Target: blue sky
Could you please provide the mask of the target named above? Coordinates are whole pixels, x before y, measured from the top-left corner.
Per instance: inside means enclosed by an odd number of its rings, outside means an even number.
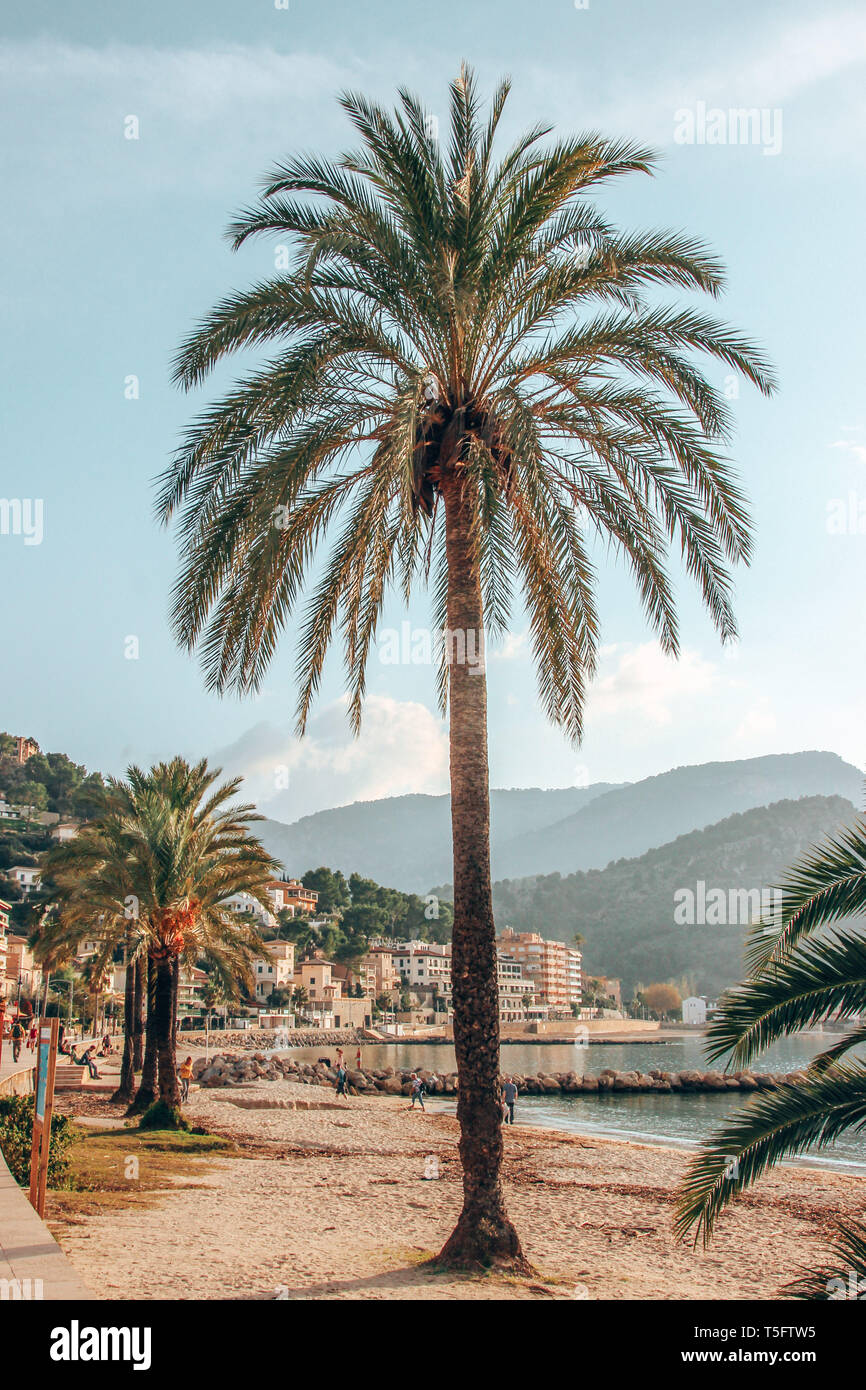
[[[430,668],[371,664],[366,732],[355,744],[343,718],[341,669],[332,664],[305,744],[294,740],[291,632],[257,700],[221,699],[206,693],[198,666],[175,647],[166,625],[174,542],[152,522],[152,486],[197,403],[169,385],[169,362],[180,339],[218,297],[271,271],[274,248],[263,241],[231,254],[221,232],[276,158],[300,149],[338,151],[353,141],[333,96],[348,85],[387,101],[405,83],[444,115],[448,82],[465,56],[488,91],[504,71],[514,80],[504,136],[542,118],[566,132],[595,128],[652,143],[663,156],[655,179],[634,178],[603,197],[605,211],[624,225],[680,227],[705,238],[727,262],[730,286],[720,311],[762,343],[777,365],[781,391],[769,404],[744,386],[734,404],[739,429],[733,451],[752,502],[757,532],[756,560],[736,581],[742,642],[724,653],[688,584],[680,585],[683,653],[678,665],[658,654],[623,571],[603,563],[600,594],[605,650],[581,749],[572,749],[541,717],[519,613],[506,646],[490,664],[491,769],[494,786],[556,785],[640,777],[686,763],[820,747],[866,763],[862,581],[866,543],[866,416],[862,341],[866,12],[857,6],[738,2],[709,8],[663,0],[593,0],[581,10],[569,0],[419,4],[314,0],[208,0],[50,4],[32,0],[0,28],[0,110],[4,133],[2,498],[42,501],[42,543],[0,533],[0,581],[9,596],[1,725],[106,771],[177,752],[214,757],[250,777],[250,790],[271,813],[286,818],[359,798],[447,788],[447,733],[436,712]],[[678,120],[703,108],[758,107],[779,114],[781,146],[676,142]],[[408,615],[391,608],[385,625],[428,622],[423,596]],[[123,138],[128,115],[139,119],[139,140]],[[139,399],[125,398],[128,377],[138,377]]]

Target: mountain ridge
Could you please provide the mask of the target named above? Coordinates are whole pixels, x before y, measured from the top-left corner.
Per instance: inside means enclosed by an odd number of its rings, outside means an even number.
[[[491,792],[491,838],[494,879],[501,880],[554,872],[567,873],[603,867],[617,858],[633,857],[734,814],[782,800],[813,796],[841,796],[850,803],[861,804],[863,773],[834,753],[820,749],[741,760],[686,765],[628,784],[597,783],[583,788],[532,788],[496,789]],[[265,819],[258,832],[267,848],[295,875],[324,864],[347,873],[354,871],[407,892],[422,892],[451,879],[450,802],[448,795],[409,794],[320,811],[289,824]]]

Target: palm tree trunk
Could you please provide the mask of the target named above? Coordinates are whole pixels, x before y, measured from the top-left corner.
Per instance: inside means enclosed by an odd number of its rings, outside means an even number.
[[[175,1111],[180,1105],[180,1096],[176,1065],[175,1039],[176,991],[176,959],[162,955],[157,960],[155,1027],[158,1064],[158,1085],[159,1101]]]
[[[147,991],[144,1055],[140,1083],[133,1102],[130,1108],[131,1113],[141,1113],[154,1103],[156,1096],[158,1058],[155,1020],[156,1006],[156,965],[149,953],[146,960],[142,965],[142,978],[147,980]]]
[[[135,1072],[140,1072],[143,1067],[143,1044],[145,1027],[144,1018],[144,1001],[145,959],[140,951],[135,960],[134,975],[133,1036],[133,1064]]]
[[[451,798],[454,882],[454,921],[452,943],[452,980],[454,1011],[454,1038],[458,1072],[458,1119],[461,1131],[459,1147],[463,1172],[464,1204],[458,1223],[437,1259],[453,1267],[487,1268],[493,1264],[523,1271],[529,1268],[505,1208],[500,1177],[503,1149],[499,1073],[499,1024],[497,962],[489,851],[489,773],[487,747],[487,699],[483,644],[483,609],[479,567],[471,537],[469,504],[459,482],[452,477],[443,485],[448,573],[448,638],[451,644],[449,677]]]
[[[110,1099],[114,1102],[124,1102],[129,1104],[133,1099],[135,1089],[134,1044],[133,1030],[134,1024],[135,972],[133,963],[127,957],[125,980],[124,1007],[124,1045],[119,1086]]]

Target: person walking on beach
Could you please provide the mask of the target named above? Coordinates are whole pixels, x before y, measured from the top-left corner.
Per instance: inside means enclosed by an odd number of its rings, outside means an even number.
[[[340,1058],[340,1060],[337,1071],[337,1080],[336,1095],[348,1098],[348,1093],[346,1088],[347,1076],[347,1072]]]
[[[513,1080],[508,1078],[503,1086],[502,1095],[504,1106],[507,1112],[502,1119],[504,1123],[514,1124],[514,1109],[518,1094],[518,1089]]]
[[[362,1055],[360,1046],[357,1047],[356,1054],[356,1069],[361,1071],[362,1065]]]
[[[344,1054],[342,1047],[338,1047],[336,1055],[336,1061],[338,1069],[343,1066],[343,1062]]]
[[[181,1086],[181,1099],[184,1104],[188,1098],[190,1085],[193,1073],[193,1062],[190,1055],[181,1065],[178,1071],[178,1074]]]
[[[25,1035],[24,1029],[17,1018],[12,1027],[11,1034],[13,1049],[13,1061],[17,1062],[19,1059],[22,1045]]]
[[[411,1073],[411,1107],[414,1111],[416,1100],[420,1103],[421,1110],[425,1111],[424,1098],[424,1084],[422,1080],[416,1073]]]

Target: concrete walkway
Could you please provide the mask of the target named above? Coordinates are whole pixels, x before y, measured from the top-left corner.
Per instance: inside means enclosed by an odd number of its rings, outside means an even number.
[[[0,1302],[11,1300],[93,1300],[95,1296],[84,1284],[44,1223],[31,1205],[26,1191],[14,1179],[4,1159],[0,1153]],[[35,1075],[35,1053],[23,1048],[18,1063],[13,1062],[11,1046],[7,1040],[4,1044],[0,1073],[0,1095],[31,1094]]]
[[[93,1300],[95,1296],[85,1285],[31,1205],[25,1190],[18,1185],[0,1155],[0,1302],[19,1299],[72,1300],[76,1301]]]

